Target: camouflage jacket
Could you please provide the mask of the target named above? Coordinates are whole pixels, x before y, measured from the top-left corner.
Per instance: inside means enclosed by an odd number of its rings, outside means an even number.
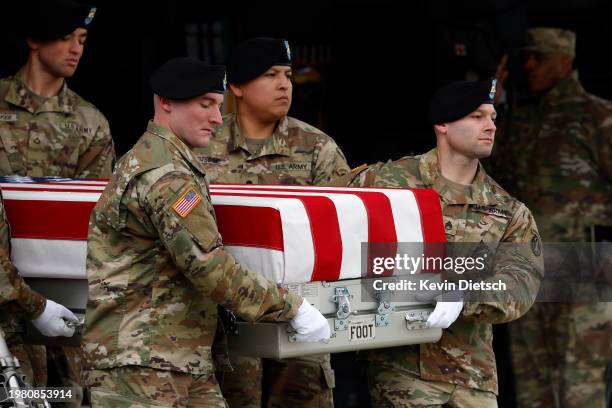
[[[484,242],[490,246],[504,242],[518,244],[505,257],[497,258],[493,267],[495,281],[501,280],[508,285],[509,291],[501,291],[482,302],[470,300],[471,296],[469,292],[465,294],[465,304],[461,316],[443,334],[439,342],[414,346],[378,350],[369,354],[370,359],[419,374],[423,379],[446,382],[497,393],[497,379],[495,358],[492,347],[492,323],[500,323],[517,319],[527,311],[535,299],[543,272],[539,236],[536,225],[528,209],[503,190],[480,166],[471,187],[471,194],[460,194],[450,187],[442,177],[438,165],[437,150],[433,149],[426,154],[373,165],[358,175],[350,185],[411,188],[434,188],[440,195],[447,242]]]
[[[207,148],[197,150],[198,157],[204,162],[210,182],[258,184],[316,185],[328,182],[335,177],[345,175],[350,171],[343,153],[331,138],[319,130],[305,123],[290,117],[282,118],[272,136],[256,151],[251,152],[238,126],[235,114],[224,116],[224,122],[215,132]]]
[[[88,243],[87,266],[89,297],[86,315],[86,326],[82,342],[86,368],[107,368],[128,365],[140,365],[158,369],[210,375],[214,372],[211,350],[217,323],[217,305],[221,304],[248,321],[261,320],[287,320],[294,317],[301,299],[241,266],[223,248],[210,198],[204,169],[188,147],[170,131],[151,122],[146,132],[131,150],[118,162],[115,175],[103,193],[91,216]]]
[[[0,315],[17,315],[32,319],[38,316],[43,310],[45,306],[45,299],[26,284],[10,260],[10,243],[9,239],[10,235],[10,230],[0,194]],[[7,333],[18,331],[19,327],[14,325],[15,321],[11,319],[10,323],[0,317],[0,329]]]
[[[65,83],[58,95],[48,98],[38,107],[40,97],[31,92],[17,76],[0,80],[0,175],[10,175],[14,174],[33,177],[56,176],[76,178],[109,178],[112,173],[112,167],[115,157],[114,148],[107,120],[95,107],[70,90]]]
[[[586,92],[577,78],[579,74],[575,71],[540,98],[539,105],[512,110],[499,126],[491,162],[492,172],[503,186],[526,203],[532,211],[545,242],[580,242],[591,241],[596,230],[601,227],[612,228],[612,102],[597,97]],[[612,290],[612,280],[603,278],[591,284],[573,285],[580,299],[604,298],[604,302],[556,303],[552,313],[566,336],[577,336],[578,340],[572,340],[572,346],[584,361],[598,361],[603,364],[612,357],[612,342],[610,338],[612,327],[612,303],[607,302]],[[550,283],[565,280],[568,284],[577,280],[590,283],[602,271],[593,268],[589,263],[578,266],[572,262],[563,262],[563,267],[558,266],[554,256],[549,256],[546,261],[556,265],[554,269],[555,277],[551,274]],[[597,263],[607,258],[607,273],[611,276],[612,260],[611,245],[607,244]],[[550,281],[545,281],[542,289],[546,291]],[[564,327],[569,320],[574,327]],[[564,255],[568,261],[573,256]]]
[[[535,108],[513,110],[498,127],[494,152],[492,156],[492,173],[504,188],[523,201],[533,212],[544,241],[586,241],[591,226],[598,225],[612,226],[612,103],[585,92],[578,79],[578,73],[574,72],[541,98],[539,105]]]

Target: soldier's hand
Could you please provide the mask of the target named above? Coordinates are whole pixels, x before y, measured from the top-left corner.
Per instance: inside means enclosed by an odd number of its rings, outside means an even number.
[[[323,315],[306,300],[304,299],[301,304],[295,317],[290,321],[290,325],[297,331],[296,338],[297,341],[309,342],[328,341],[330,338],[331,333],[328,322]]]
[[[440,295],[436,298],[437,302],[433,312],[432,312],[427,321],[428,327],[435,327],[445,329],[457,320],[463,308],[464,303],[463,300],[463,294],[459,291],[453,291]]]
[[[62,336],[71,337],[75,331],[74,327],[69,327],[66,323],[66,321],[72,322],[76,324],[79,323],[78,318],[69,310],[65,307],[51,300],[47,299],[44,311],[36,318],[31,321],[34,326],[44,335],[50,337]]]

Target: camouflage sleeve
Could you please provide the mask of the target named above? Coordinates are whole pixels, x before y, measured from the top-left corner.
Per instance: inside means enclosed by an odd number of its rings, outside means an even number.
[[[37,317],[44,309],[46,302],[43,297],[28,286],[18,272],[10,260],[9,255],[10,246],[9,241],[10,234],[0,194],[0,305],[10,307],[12,312],[15,308],[17,314],[27,317],[31,319]]]
[[[0,190],[0,247],[5,253],[10,254],[10,230],[9,225],[4,206],[1,189]]]
[[[542,252],[542,245],[535,221],[530,212],[525,205],[519,204],[497,248],[493,262],[493,275],[486,281],[506,283],[506,290],[492,291],[487,291],[486,295],[467,292],[465,296],[465,305],[463,311],[463,315],[468,318],[491,323],[500,323],[507,322],[517,319],[527,312],[535,300],[544,271]]]
[[[399,181],[388,177],[380,177],[381,174],[386,172],[385,167],[392,162],[381,162],[365,167],[361,166],[351,171],[351,180],[346,184],[350,187],[398,187]]]
[[[247,321],[266,320],[288,320],[294,317],[301,302],[301,298],[242,266],[223,248],[217,228],[212,207],[207,196],[188,174],[176,171],[168,173],[151,186],[144,203],[145,208],[160,235],[160,239],[171,255],[175,264],[202,294],[217,303],[233,311]],[[188,214],[182,213],[178,206],[185,194],[189,194],[198,202]]]
[[[313,178],[313,185],[319,185],[329,183],[332,179],[346,175],[350,172],[350,168],[348,165],[345,157],[339,146],[330,138],[326,138],[323,142],[314,159]]]
[[[101,120],[94,137],[90,144],[85,151],[80,153],[76,171],[75,178],[82,178],[99,179],[110,178],[113,172],[113,166],[116,158],[113,140],[111,136],[109,124],[106,119],[102,116]]]
[[[45,298],[29,287],[25,282],[9,259],[8,255],[4,250],[0,250],[0,305],[9,308],[10,311],[29,319],[34,319],[43,311],[46,304]]]
[[[596,133],[596,141],[597,145],[595,150],[596,160],[599,166],[599,169],[603,178],[612,184],[612,115],[605,118]]]

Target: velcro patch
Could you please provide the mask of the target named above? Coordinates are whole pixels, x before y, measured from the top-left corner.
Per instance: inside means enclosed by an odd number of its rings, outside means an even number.
[[[510,219],[512,218],[512,214],[507,210],[499,208],[493,206],[475,205],[471,208],[474,212],[478,212],[496,216],[505,218]]]
[[[188,215],[202,199],[202,198],[194,189],[190,189],[185,193],[174,203],[172,207],[175,212],[184,219]]]
[[[271,163],[269,168],[273,171],[287,172],[292,171],[311,171],[312,167],[312,163],[308,161],[301,162],[285,162]]]
[[[12,113],[0,112],[0,121],[5,122],[13,122],[17,121],[17,115],[16,113]]]

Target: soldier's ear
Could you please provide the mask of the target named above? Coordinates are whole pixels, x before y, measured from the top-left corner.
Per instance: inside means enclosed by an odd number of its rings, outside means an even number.
[[[434,130],[436,134],[446,134],[448,130],[448,127],[446,123],[441,123],[443,124],[435,124],[434,126]]]
[[[243,94],[242,86],[239,84],[230,84],[229,86],[231,91],[234,95],[234,96],[238,98],[242,98]]]
[[[167,113],[169,113],[172,109],[172,101],[169,99],[163,97],[157,96],[158,98],[158,105],[161,109]]]
[[[562,67],[563,67],[565,71],[571,72],[573,69],[573,64],[574,58],[570,55],[566,54],[562,54],[560,59],[561,61]]]
[[[26,40],[27,45],[30,50],[34,51],[39,49],[41,44],[41,42],[33,39],[29,37],[27,37]]]

